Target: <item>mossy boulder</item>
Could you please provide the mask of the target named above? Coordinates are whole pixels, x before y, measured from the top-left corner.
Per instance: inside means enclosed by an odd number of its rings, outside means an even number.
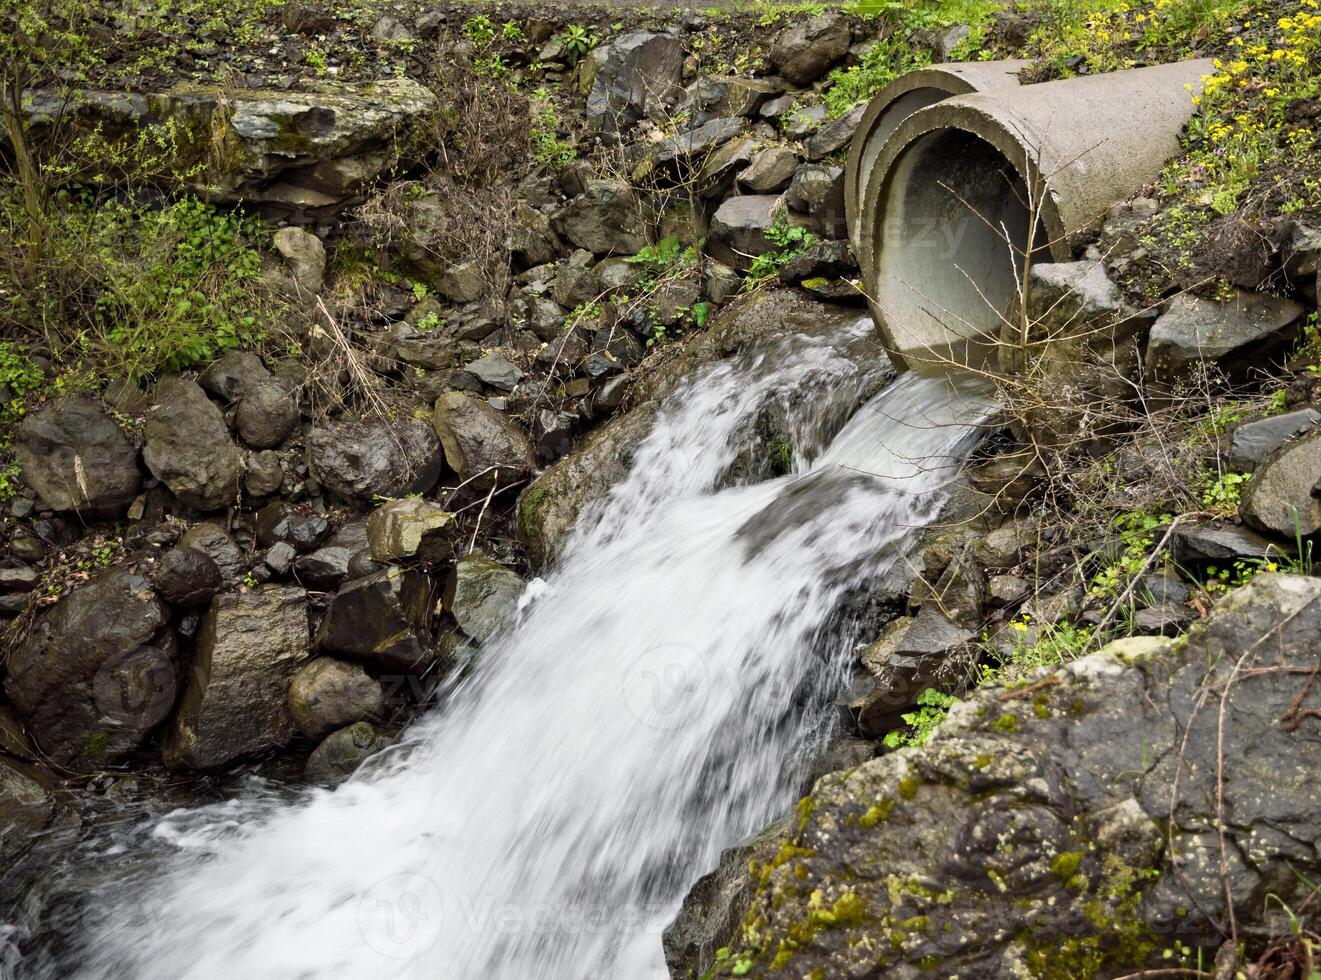
[[[1181,639],[1118,644],[1009,688],[990,685],[957,706],[924,747],[901,750],[821,779],[800,806],[774,857],[754,868],[755,892],[721,959],[703,964],[717,976],[858,978],[944,976],[1072,978],[1116,976],[1141,970],[1177,944],[1205,951],[1208,963],[1228,931],[1231,902],[1240,938],[1259,943],[1275,926],[1262,913],[1267,893],[1295,908],[1321,872],[1321,786],[1315,778],[1315,760],[1321,756],[1321,693],[1307,682],[1321,655],[1321,580],[1265,573],[1223,599],[1210,617]],[[1216,782],[1223,742],[1223,781]],[[1222,852],[1217,826],[1226,828]]]

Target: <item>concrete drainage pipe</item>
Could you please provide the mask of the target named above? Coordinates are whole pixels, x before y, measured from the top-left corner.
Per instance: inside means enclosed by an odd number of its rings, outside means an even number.
[[[993,359],[993,345],[1017,303],[1025,255],[1048,262],[1073,259],[1072,236],[1094,224],[1115,203],[1143,188],[1179,150],[1179,134],[1194,110],[1188,86],[1195,90],[1213,65],[1201,60],[1016,87],[1006,86],[951,97],[911,112],[895,124],[879,149],[856,148],[850,159],[857,231],[855,246],[869,298],[886,348],[905,366],[981,365]]]

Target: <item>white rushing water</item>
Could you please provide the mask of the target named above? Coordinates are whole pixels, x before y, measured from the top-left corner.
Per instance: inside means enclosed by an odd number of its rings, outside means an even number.
[[[877,376],[839,353],[840,338],[799,336],[708,369],[668,400],[626,478],[582,518],[554,572],[529,586],[518,622],[488,646],[477,669],[411,730],[387,759],[343,786],[290,803],[269,796],[173,814],[146,832],[152,854],[134,880],[109,882],[91,901],[67,968],[90,978],[540,980],[666,976],[660,937],[691,882],[714,865],[721,851],[787,811],[801,788],[805,747],[818,738],[857,641],[837,614],[845,595],[885,576],[933,514],[988,405],[981,394],[956,391],[948,381],[903,376],[859,409],[832,440],[826,403],[838,417]],[[749,485],[719,487],[733,460],[750,445],[767,404],[786,416],[795,451],[794,474]]]

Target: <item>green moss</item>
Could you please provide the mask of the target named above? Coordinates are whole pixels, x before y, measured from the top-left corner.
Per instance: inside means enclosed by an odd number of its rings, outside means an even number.
[[[815,809],[816,805],[814,799],[810,796],[804,796],[795,807],[795,811],[797,818],[797,830],[801,832],[808,824]]]
[[[912,777],[905,777],[900,782],[898,788],[898,793],[901,799],[906,800],[912,800],[916,795],[919,784],[917,779]]]
[[[98,730],[88,735],[84,745],[83,755],[90,759],[99,758],[105,754],[109,746],[110,738],[108,733]]]
[[[1066,882],[1073,878],[1077,872],[1083,858],[1083,853],[1075,850],[1058,854],[1051,863],[1051,872]]]
[[[1019,724],[1017,717],[1010,713],[1006,713],[998,718],[992,725],[997,730],[1006,733],[1013,733],[1018,730]]]
[[[884,798],[869,808],[858,820],[859,825],[865,829],[870,829],[878,823],[888,820],[896,804],[895,800],[888,798]]]
[[[1042,719],[1051,718],[1051,713],[1046,696],[1040,693],[1033,701],[1033,709],[1035,716]]]
[[[980,771],[987,769],[991,765],[994,760],[992,755],[988,754],[979,754],[974,760],[973,764],[976,769]]]

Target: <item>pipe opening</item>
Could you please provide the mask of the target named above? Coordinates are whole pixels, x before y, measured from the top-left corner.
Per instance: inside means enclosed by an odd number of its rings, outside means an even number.
[[[877,213],[885,215],[876,261],[879,306],[891,328],[895,348],[909,356],[914,367],[948,358],[979,367],[995,355],[992,343],[1000,331],[1006,314],[1013,321],[1031,221],[1026,183],[1011,162],[987,141],[964,130],[940,129],[919,137],[903,150],[890,171]],[[1039,219],[1034,251],[1047,249],[1049,234]]]

